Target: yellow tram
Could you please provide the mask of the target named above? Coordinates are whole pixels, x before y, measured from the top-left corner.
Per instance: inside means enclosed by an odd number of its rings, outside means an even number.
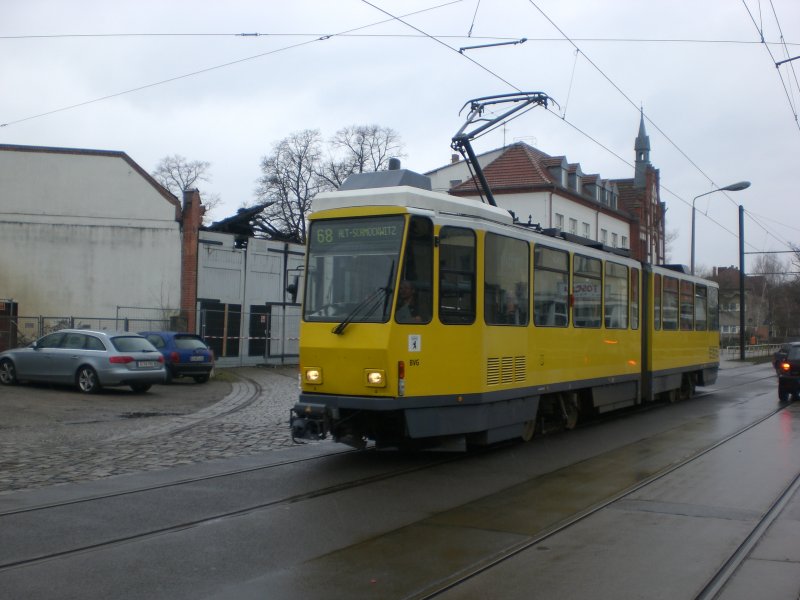
[[[310,220],[300,341],[300,399],[291,412],[293,437],[319,439],[331,434],[334,440],[362,448],[371,439],[377,446],[420,447],[450,443],[482,445],[513,438],[530,439],[537,430],[574,427],[580,418],[645,402],[691,395],[695,385],[711,385],[716,379],[719,352],[718,291],[716,284],[666,267],[643,264],[618,251],[580,243],[556,232],[544,232],[515,223],[508,210],[431,191],[426,177],[404,170],[352,175],[338,191],[317,195]]]

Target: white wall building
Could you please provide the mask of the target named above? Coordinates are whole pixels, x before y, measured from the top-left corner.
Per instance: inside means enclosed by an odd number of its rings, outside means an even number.
[[[198,331],[214,349],[219,364],[226,366],[256,364],[295,364],[299,355],[299,331],[300,303],[302,299],[302,270],[305,253],[302,245],[262,239],[249,239],[246,245],[237,248],[235,235],[202,230],[199,235],[197,306],[199,312]],[[293,282],[297,276],[299,293],[293,298],[285,289]]]
[[[114,315],[118,305],[158,307],[178,306],[180,299],[181,252],[180,203],[123,152],[0,145],[0,297],[16,301],[19,315],[77,315],[89,317]]]

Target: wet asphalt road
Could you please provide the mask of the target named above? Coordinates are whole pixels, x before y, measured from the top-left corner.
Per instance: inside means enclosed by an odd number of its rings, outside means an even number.
[[[746,424],[768,418],[761,426],[696,463],[618,503],[447,594],[454,598],[693,598],[800,463],[800,421],[796,405],[770,417],[777,404],[773,375],[764,367],[730,366],[711,394],[572,432],[511,446],[429,467],[430,455],[409,457],[391,453],[332,453],[329,443],[290,448],[284,421],[297,389],[293,370],[245,372],[222,400],[186,414],[146,418],[136,430],[112,431],[80,447],[79,461],[67,447],[63,459],[45,460],[54,474],[70,463],[109,464],[143,473],[118,477],[82,472],[70,475],[85,483],[0,495],[0,514],[7,509],[0,531],[1,538],[0,597],[73,598],[100,597],[151,598],[343,598],[407,598],[487,561],[637,481],[721,440]],[[757,597],[796,599],[800,586],[800,558],[792,531],[800,531],[800,504],[795,500],[775,523],[773,536],[751,553],[739,585],[721,596],[727,600]],[[90,549],[15,567],[13,561],[87,545]],[[217,452],[239,457],[225,461],[199,460],[202,454]],[[143,531],[155,531],[134,541],[125,537]],[[37,473],[34,464],[19,473]],[[215,473],[215,479],[191,479]]]
[[[800,437],[796,404],[777,415],[774,376],[765,368],[742,366],[726,373],[712,394],[566,433],[459,458],[442,454],[338,453],[325,443],[292,448],[289,452],[262,451],[224,461],[210,460],[118,477],[95,475],[96,481],[0,495],[0,598],[204,598],[245,600],[251,598],[421,598],[445,580],[489,563],[631,485],[765,417],[764,423],[699,459],[534,546],[443,595],[449,598],[682,598],[694,598],[767,507],[788,478],[795,476]],[[190,414],[153,418],[153,423],[103,443],[76,463],[97,461],[104,452],[114,456],[114,463],[132,468],[179,460],[185,450],[248,453],[247,439],[262,438],[273,428],[285,437],[285,415],[272,423],[266,414],[279,406],[275,390],[284,388],[291,403],[296,383],[285,373],[265,372],[244,379],[221,401]],[[771,529],[777,533],[750,553],[739,584],[725,590],[724,600],[764,598],[796,599],[800,585],[796,536],[800,504],[789,504]]]

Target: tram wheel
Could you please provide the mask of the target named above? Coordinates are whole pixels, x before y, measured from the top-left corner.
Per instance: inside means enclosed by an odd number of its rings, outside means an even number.
[[[525,442],[529,442],[534,438],[535,432],[536,424],[535,420],[531,420],[523,422],[523,430],[521,435],[521,439]]]
[[[691,374],[685,374],[682,380],[680,391],[680,395],[681,399],[686,400],[692,399],[695,394],[695,384],[693,378]]]
[[[571,430],[575,428],[577,424],[579,415],[578,406],[578,398],[576,393],[567,393],[559,395],[564,419],[564,429]]]

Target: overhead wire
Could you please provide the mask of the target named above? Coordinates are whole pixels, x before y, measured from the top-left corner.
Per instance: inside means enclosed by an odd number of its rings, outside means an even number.
[[[407,15],[400,17],[393,15],[388,11],[376,5],[368,0],[360,0],[364,3],[395,20],[414,30],[428,38],[470,61],[476,66],[504,83],[518,92],[522,92],[522,90],[507,80],[464,53],[459,52],[457,48],[451,46],[445,43],[436,37],[403,20]]]
[[[280,48],[205,68],[159,81],[139,86],[115,93],[55,109],[23,118],[6,122],[0,122],[0,128],[6,127],[39,118],[85,106],[180,80],[250,61],[267,56],[323,41],[346,34],[382,24],[393,20],[388,19],[353,28],[337,33],[323,35],[314,39],[301,42]],[[463,0],[453,0],[448,2],[409,13],[402,17],[406,17],[437,9],[461,2]]]
[[[760,26],[756,21],[750,9],[747,4],[746,0],[741,0],[756,29],[760,37],[761,43],[768,53],[773,64],[778,62],[769,46],[764,41],[763,26]],[[789,104],[794,120],[796,126],[800,129],[800,121],[798,121],[798,112],[789,90],[779,69],[776,67],[777,72]]]
[[[468,32],[467,37],[471,38],[472,37],[472,33],[475,23],[481,0],[477,0],[475,11],[473,15],[471,24]]]
[[[80,33],[46,34],[0,35],[0,40],[109,38],[152,37],[237,37],[246,38],[273,37],[302,37],[317,38],[328,34],[324,32],[158,32],[141,32],[121,33]],[[630,38],[608,37],[572,37],[573,42],[610,43],[629,43],[640,44],[644,43],[667,44],[759,45],[763,43],[778,46],[800,46],[800,42],[721,39],[677,38]],[[407,33],[338,33],[335,37],[372,38],[426,38],[430,35]],[[518,40],[520,36],[495,36],[491,35],[473,36],[461,34],[437,34],[433,37],[441,39],[506,40]],[[526,37],[527,41],[568,43],[563,37]],[[457,0],[448,4],[463,1]]]
[[[532,0],[527,1],[568,41],[572,44],[576,51],[580,51],[584,57],[601,75],[604,78],[635,108],[637,108],[634,102],[595,62],[591,60],[548,15]],[[642,111],[642,115],[685,159],[715,187],[719,187],[707,173],[692,159],[647,115]],[[661,187],[680,200],[685,204],[689,205],[688,201],[682,198],[667,188],[662,183]],[[735,236],[739,236],[715,220],[708,217],[711,220],[719,227]],[[723,192],[723,195],[731,202],[735,203],[728,194]],[[754,219],[756,223],[767,231],[763,226]],[[599,143],[592,138],[589,138],[596,143]],[[600,144],[604,149],[609,150],[601,144]],[[783,39],[782,31],[781,38]]]
[[[54,38],[67,37],[197,36],[235,36],[242,37],[313,36],[313,39],[266,52],[217,65],[94,99],[6,123],[0,123],[0,128],[40,117],[72,109],[194,76],[277,53],[336,37],[419,37],[428,38],[457,53],[457,49],[441,41],[441,39],[456,38],[463,39],[463,36],[434,36],[402,20],[407,17],[460,2],[456,0],[403,15],[396,16],[366,0],[362,1],[390,18],[332,34],[272,33],[164,33],[102,34],[71,34],[12,36],[0,36],[0,39]],[[610,38],[569,38],[532,0],[528,2],[540,12],[564,38],[527,38],[533,41],[566,41],[574,47],[576,55],[575,64],[581,54],[630,104],[639,110],[627,94],[596,64],[577,46],[576,41],[609,42],[694,43],[763,44],[772,57],[769,45],[775,42],[765,42],[762,29],[756,22],[745,2],[746,7],[760,35],[761,41],[678,39]],[[416,31],[419,35],[355,33],[359,31],[393,20],[398,21]],[[714,186],[713,181],[649,116],[644,115],[648,122]],[[559,119],[626,164],[630,163],[565,118],[566,109]],[[461,54],[478,67],[517,91],[521,91],[518,87],[472,58]],[[480,3],[478,0],[468,36],[470,38]],[[685,204],[690,204],[662,184],[662,188]],[[787,53],[788,44],[780,30],[780,43]],[[513,39],[494,36],[483,36],[471,39]],[[729,233],[737,235],[712,219],[720,227]],[[766,230],[752,215],[755,223]]]
[[[605,150],[633,168],[635,166],[623,158],[593,137],[565,119],[562,115],[559,115],[548,108],[548,112],[555,115],[564,122]],[[523,91],[513,84],[470,57],[458,53],[463,56],[482,69],[519,92]],[[457,53],[457,50],[440,41],[433,36],[412,25],[405,22],[400,18],[396,18],[396,20],[431,38],[434,41]],[[629,97],[600,69],[592,61],[586,57],[593,66],[595,66],[612,86],[620,92],[628,101],[632,103]],[[368,0],[362,0],[364,3],[369,5],[387,15],[392,16],[388,11],[374,5]],[[542,13],[565,38],[572,43],[569,39],[551,19],[540,10]],[[668,189],[662,185],[663,188],[678,199],[686,204],[690,205],[687,201]],[[714,221],[716,224],[729,233],[737,235],[718,222]],[[529,108],[514,116],[513,118],[517,118],[529,110],[531,109]],[[684,153],[680,152],[694,165],[693,161]],[[573,45],[578,52],[580,49],[573,42]],[[702,169],[696,166],[703,174]],[[713,182],[708,176],[706,176],[709,180]],[[667,136],[662,131],[662,135]],[[532,0],[528,1],[533,4]],[[656,126],[657,129],[661,130]]]
[[[784,50],[785,58],[790,58],[790,53],[787,45],[785,39],[777,12],[775,8],[772,0],[770,0],[770,4],[773,14],[780,36],[781,43]],[[791,71],[794,77],[795,84],[800,91],[800,83],[799,83],[793,62],[788,62],[788,67]],[[777,62],[776,67],[777,69],[779,65]]]
[[[635,107],[634,103],[617,84],[585,54],[580,49],[533,1],[528,0],[574,47],[576,51],[580,52],[623,97]],[[361,0],[366,4],[419,32],[441,45],[455,52],[459,52],[435,37],[393,15],[382,8],[378,7],[368,0]],[[633,168],[633,165],[593,137],[565,119],[564,115],[556,115],[563,121],[596,144]],[[716,185],[710,177],[681,149],[652,120],[645,116],[650,123],[702,174],[707,178],[712,185]],[[519,92],[523,90],[470,57],[460,53],[458,53],[480,68]],[[663,189],[685,204],[691,206],[689,202],[662,184]],[[722,229],[737,238],[739,234],[732,231],[711,217],[707,217]],[[512,117],[517,118],[529,110],[529,108]],[[551,110],[547,110],[552,114],[557,114]]]

